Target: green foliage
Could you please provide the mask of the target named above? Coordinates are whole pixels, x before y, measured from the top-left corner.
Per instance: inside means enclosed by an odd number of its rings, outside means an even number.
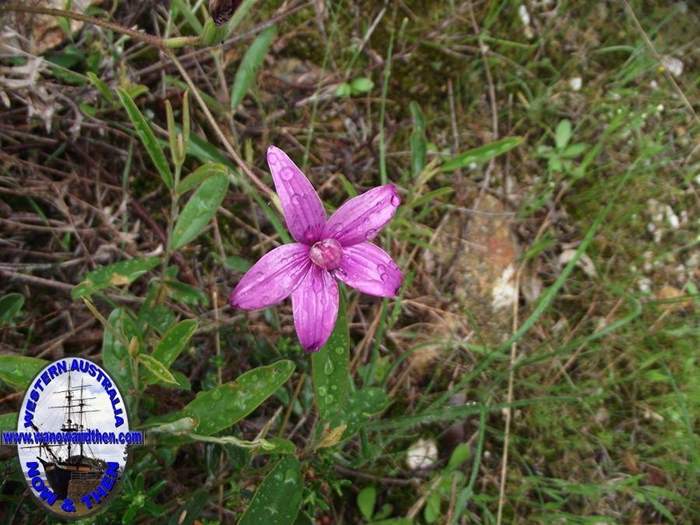
[[[167,188],[173,188],[174,184],[174,178],[171,170],[164,153],[156,139],[152,129],[143,115],[136,105],[131,95],[124,89],[119,88],[116,90],[119,100],[126,111],[138,136],[145,148],[162,179]]]
[[[16,355],[0,355],[0,380],[16,391],[20,391],[24,390],[29,386],[30,382],[43,367],[47,366],[49,362],[45,360],[26,356]]]
[[[473,164],[483,164],[494,158],[507,152],[520,145],[524,140],[520,137],[507,137],[490,143],[464,152],[446,161],[441,168],[443,172],[448,172],[467,167]]]
[[[374,509],[376,500],[377,492],[375,486],[367,486],[358,493],[357,500],[357,504],[364,518],[369,521],[371,520],[374,513]]]
[[[0,297],[0,326],[12,323],[13,319],[19,314],[24,304],[24,296],[18,293],[11,293]]]
[[[271,26],[260,34],[251,45],[246,52],[237,70],[231,90],[230,108],[234,112],[243,100],[249,89],[255,80],[258,69],[261,67],[271,45],[277,35],[277,30],[275,26]]]
[[[216,213],[224,198],[228,189],[229,181],[227,173],[215,173],[202,182],[184,207],[175,224],[170,241],[170,250],[177,250],[193,240],[202,233]]]
[[[285,383],[289,378],[294,370],[294,365],[291,361],[283,360],[267,366],[257,368],[244,373],[231,383],[226,383],[209,390],[201,392],[183,410],[183,415],[189,416],[195,419],[198,423],[195,430],[198,434],[210,435],[229,427],[248,415]]]
[[[288,456],[283,458],[272,468],[256,491],[250,504],[237,523],[241,525],[257,525],[263,523],[271,525],[291,525],[295,522],[302,500],[302,483],[299,461],[294,457]]]
[[[103,267],[97,269],[86,274],[82,282],[76,286],[71,290],[71,294],[74,299],[86,298],[99,291],[107,288],[128,285],[143,275],[157,266],[160,262],[159,257],[149,257],[147,258],[136,258],[119,262]]]

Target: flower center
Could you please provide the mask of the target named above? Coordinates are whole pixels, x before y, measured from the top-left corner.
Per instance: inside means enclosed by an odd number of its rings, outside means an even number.
[[[312,262],[323,269],[330,270],[334,270],[340,265],[342,257],[342,246],[334,239],[330,238],[315,243],[310,249],[309,256]]]

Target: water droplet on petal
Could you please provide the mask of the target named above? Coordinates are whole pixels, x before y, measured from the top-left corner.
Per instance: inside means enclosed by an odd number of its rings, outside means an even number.
[[[380,278],[381,280],[387,282],[389,278],[387,273],[381,273]]]
[[[292,195],[291,199],[292,203],[298,206],[301,205],[303,196],[303,194],[296,194],[296,193]]]
[[[381,274],[381,273],[385,273],[387,268],[386,267],[384,264],[378,264],[377,267],[378,272]]]
[[[281,170],[280,174],[282,178],[283,179],[288,181],[289,180],[293,178],[295,174],[293,169],[290,167],[286,167]]]
[[[375,229],[368,229],[366,233],[365,234],[365,238],[366,240],[370,240],[373,239],[377,232],[377,230]]]
[[[394,194],[391,198],[391,204],[396,207],[398,207],[399,206],[401,201],[400,197],[396,194]]]

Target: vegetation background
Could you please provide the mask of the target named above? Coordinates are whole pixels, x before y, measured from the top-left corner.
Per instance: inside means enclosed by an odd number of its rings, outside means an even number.
[[[700,7],[697,2],[456,0],[243,2],[230,22],[216,30],[202,0],[31,1],[0,4],[0,407],[2,429],[12,428],[25,386],[47,360],[79,355],[99,361],[117,378],[131,405],[132,427],[150,430],[150,444],[134,450],[119,494],[105,512],[85,523],[431,524],[436,523],[700,523],[700,447],[699,430],[700,128]],[[331,211],[350,196],[389,180],[398,186],[404,204],[380,239],[407,277],[398,300],[384,301],[346,291],[346,322],[341,318],[329,345],[312,359],[296,343],[289,303],[254,314],[227,307],[227,294],[251,263],[287,238],[263,155],[269,143],[283,148],[303,168]],[[0,517],[7,523],[55,522],[31,498],[12,449],[1,448]],[[97,21],[47,13],[46,8],[72,9]]]

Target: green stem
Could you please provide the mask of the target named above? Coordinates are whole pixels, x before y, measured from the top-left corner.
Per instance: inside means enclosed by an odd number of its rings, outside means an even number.
[[[156,36],[145,33],[128,28],[116,23],[93,17],[80,13],[59,9],[13,4],[9,4],[0,7],[0,15],[12,12],[46,15],[76,20],[102,27],[131,37],[132,38],[161,49],[180,47],[187,45],[194,45],[200,42],[199,37],[179,37],[168,39],[162,39]]]

